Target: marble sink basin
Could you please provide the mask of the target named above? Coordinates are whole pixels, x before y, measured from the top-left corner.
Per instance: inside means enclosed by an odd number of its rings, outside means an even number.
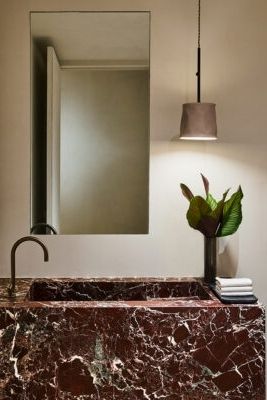
[[[170,282],[172,281],[157,281],[149,282],[140,280],[134,282],[122,280],[112,280],[108,279],[99,281],[76,279],[62,279],[54,280],[36,279],[31,284],[27,297],[31,301],[137,301],[164,300],[210,300],[210,295],[200,282],[194,281]]]
[[[265,334],[264,326],[265,320],[264,307],[260,304],[222,304],[200,278],[127,278],[116,278],[64,279],[60,278],[44,279],[17,279],[16,298],[8,298],[6,289],[10,279],[0,279],[0,400],[151,400],[161,399],[176,400],[265,400]]]

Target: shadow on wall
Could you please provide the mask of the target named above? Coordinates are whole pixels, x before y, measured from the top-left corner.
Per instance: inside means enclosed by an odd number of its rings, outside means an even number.
[[[228,238],[219,238],[218,243],[218,258],[217,275],[220,276],[231,277],[235,277],[237,273],[238,268],[239,254],[239,234],[238,232]]]

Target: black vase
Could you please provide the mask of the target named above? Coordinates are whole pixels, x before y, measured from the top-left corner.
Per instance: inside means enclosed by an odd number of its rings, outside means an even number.
[[[217,259],[217,238],[215,237],[205,237],[204,235],[204,282],[207,284],[215,284],[216,273]]]

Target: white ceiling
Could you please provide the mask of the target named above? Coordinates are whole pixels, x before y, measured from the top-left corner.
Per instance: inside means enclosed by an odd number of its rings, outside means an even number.
[[[31,13],[31,33],[33,38],[41,39],[45,42],[54,47],[58,57],[61,62],[67,61],[83,61],[108,60],[149,62],[149,13],[143,12],[57,12],[53,13],[47,12],[42,12],[38,13]]]

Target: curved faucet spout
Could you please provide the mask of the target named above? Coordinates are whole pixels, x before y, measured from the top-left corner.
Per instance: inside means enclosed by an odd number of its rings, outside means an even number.
[[[46,247],[42,241],[36,237],[32,236],[25,236],[16,241],[13,246],[11,250],[11,282],[9,287],[8,288],[8,293],[9,297],[15,297],[15,290],[16,270],[15,266],[16,268],[15,260],[16,250],[21,243],[28,241],[32,241],[37,243],[42,247],[44,254],[44,260],[46,263],[49,259],[48,251]]]
[[[36,229],[37,228],[41,227],[48,228],[53,234],[57,234],[57,232],[55,228],[51,225],[47,223],[44,222],[40,222],[35,224],[31,227],[31,229],[30,233],[33,234]]]

